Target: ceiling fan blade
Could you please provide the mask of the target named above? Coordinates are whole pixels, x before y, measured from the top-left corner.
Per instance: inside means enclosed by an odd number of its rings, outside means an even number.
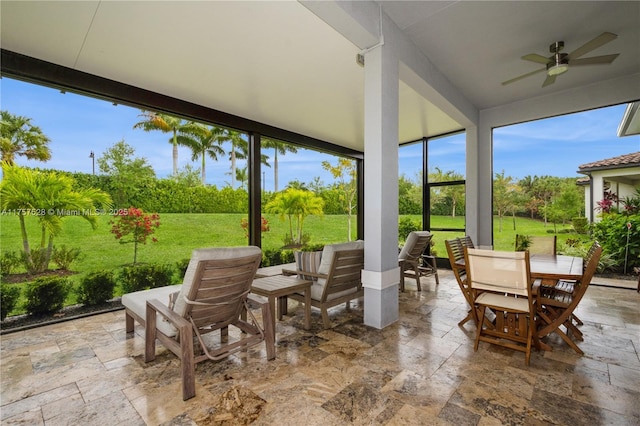
[[[543,88],[554,83],[556,79],[556,75],[551,75],[546,78],[542,85]]]
[[[600,35],[579,47],[569,54],[569,59],[571,60],[576,59],[592,51],[599,47],[616,39],[617,35],[609,32],[605,32]]]
[[[552,60],[548,58],[538,54],[532,53],[521,57],[521,59],[530,61],[538,63],[545,64],[545,65],[550,62]]]
[[[520,80],[538,73],[546,70],[546,67],[528,73],[503,82],[500,84],[505,85],[506,85]]]
[[[585,58],[572,60],[570,62],[570,66],[586,65],[605,64],[609,64],[613,62],[620,54],[612,54],[610,55],[606,55],[594,57]]]

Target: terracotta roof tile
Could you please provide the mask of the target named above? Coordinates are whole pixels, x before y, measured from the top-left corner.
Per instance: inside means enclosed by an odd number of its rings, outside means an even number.
[[[625,167],[640,166],[640,152],[632,153],[598,161],[590,163],[583,164],[579,166],[579,171],[585,171],[605,169]]]

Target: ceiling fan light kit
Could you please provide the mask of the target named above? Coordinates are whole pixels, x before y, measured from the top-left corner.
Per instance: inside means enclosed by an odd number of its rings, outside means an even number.
[[[558,41],[549,45],[549,50],[552,55],[548,57],[533,53],[525,55],[521,59],[545,65],[545,68],[536,70],[506,81],[502,82],[503,86],[520,80],[546,70],[547,77],[541,87],[545,87],[555,82],[556,77],[569,71],[570,66],[578,66],[602,64],[611,64],[619,54],[606,55],[579,59],[582,56],[616,39],[617,35],[609,32],[605,32],[589,41],[570,53],[560,53],[564,46],[564,41]]]

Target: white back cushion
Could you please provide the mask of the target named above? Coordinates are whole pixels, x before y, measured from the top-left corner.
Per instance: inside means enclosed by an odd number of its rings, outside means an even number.
[[[358,240],[356,241],[344,243],[327,245],[323,248],[321,260],[320,264],[318,268],[318,273],[327,274],[330,270],[331,264],[333,260],[334,252],[342,250],[359,249],[364,249],[364,240]],[[325,280],[323,279],[319,279],[319,283],[324,284]]]
[[[183,316],[186,310],[186,305],[184,299],[189,293],[194,284],[195,276],[199,262],[202,261],[218,259],[222,260],[249,256],[261,253],[261,248],[254,246],[248,246],[246,247],[226,247],[204,248],[194,250],[184,277],[182,286],[173,310],[179,315]]]

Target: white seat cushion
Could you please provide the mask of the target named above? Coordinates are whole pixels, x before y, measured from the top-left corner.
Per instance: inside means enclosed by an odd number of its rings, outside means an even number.
[[[500,294],[486,292],[479,295],[476,299],[476,303],[484,305],[498,307],[514,311],[529,312],[528,298],[523,297],[517,298]]]
[[[147,300],[156,299],[169,307],[170,297],[172,294],[180,291],[182,285],[167,286],[125,294],[122,297],[121,304],[144,320],[146,317],[146,304]],[[156,324],[157,322],[157,329],[161,331],[165,335],[173,337],[177,334],[177,330],[167,321],[159,315],[157,315]]]

